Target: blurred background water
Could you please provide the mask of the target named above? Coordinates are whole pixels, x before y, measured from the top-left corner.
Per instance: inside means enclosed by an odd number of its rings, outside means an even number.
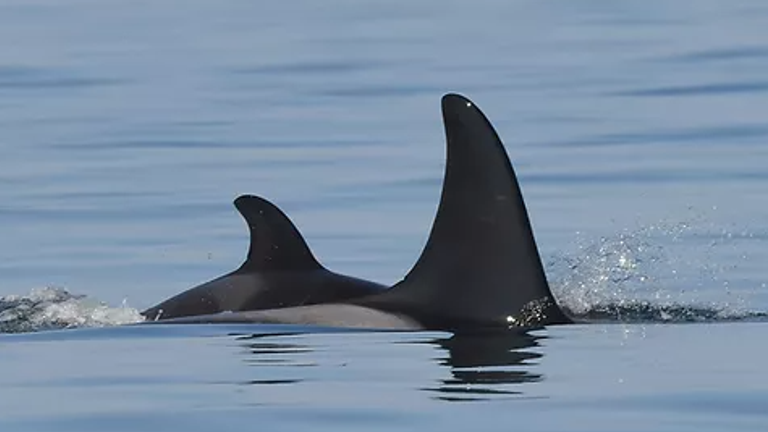
[[[30,332],[65,327],[102,327],[1,336],[0,345],[0,429],[23,431],[265,428],[457,430],[522,428],[528,430],[754,430],[768,425],[763,316],[767,310],[768,150],[768,4],[758,1],[401,2],[297,1],[292,3],[4,0],[0,2],[0,302],[0,329],[5,332]],[[553,328],[509,336],[338,332],[266,326],[114,327],[137,320],[138,310],[240,265],[247,247],[247,232],[230,201],[242,192],[264,195],[287,211],[325,266],[388,284],[400,279],[420,255],[439,197],[445,155],[438,98],[451,90],[472,98],[496,125],[517,170],[547,271],[560,303],[581,315],[608,320],[607,324]]]

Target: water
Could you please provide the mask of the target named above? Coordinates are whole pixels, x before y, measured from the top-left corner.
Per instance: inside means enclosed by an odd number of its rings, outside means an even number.
[[[768,307],[767,247],[768,113],[768,7],[759,1],[612,2],[390,2],[374,4],[334,1],[322,3],[19,1],[0,1],[0,187],[0,330],[19,333],[0,336],[0,430],[34,431],[283,429],[466,430],[479,424],[486,430],[753,430],[765,428],[768,383],[763,372],[765,317]],[[600,324],[548,328],[506,336],[433,333],[376,333],[265,326],[130,327],[140,309],[238,266],[245,254],[248,233],[230,201],[242,192],[264,195],[286,209],[325,266],[388,284],[399,280],[420,254],[438,201],[444,154],[438,98],[446,91],[464,92],[486,112],[502,136],[518,173],[553,288],[563,306]]]

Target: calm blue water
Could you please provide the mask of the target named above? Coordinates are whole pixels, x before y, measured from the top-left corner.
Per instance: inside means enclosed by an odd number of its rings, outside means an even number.
[[[0,318],[0,339],[0,431],[270,430],[657,430],[686,431],[759,430],[768,427],[768,377],[764,372],[768,270],[768,5],[761,1],[705,1],[377,2],[168,2],[0,0]],[[238,266],[247,248],[247,232],[230,201],[243,192],[265,195],[287,211],[325,266],[385,283],[397,282],[416,260],[426,238],[438,200],[445,155],[438,99],[447,91],[463,92],[477,103],[497,127],[519,175],[548,274],[560,302],[577,313],[603,319],[605,324],[545,328],[528,334],[458,336],[444,333],[362,333],[273,326],[130,327],[140,309]]]

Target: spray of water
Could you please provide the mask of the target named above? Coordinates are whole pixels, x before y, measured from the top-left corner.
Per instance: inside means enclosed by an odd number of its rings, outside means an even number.
[[[695,238],[701,234],[701,228],[687,222],[673,223],[662,222],[657,224],[623,231],[613,236],[590,240],[578,238],[575,251],[554,256],[547,264],[547,271],[552,281],[552,288],[559,302],[572,316],[590,321],[649,322],[687,322],[761,320],[768,317],[768,313],[749,309],[747,297],[731,291],[726,274],[735,270],[712,263],[716,248],[726,247],[733,236],[728,232],[706,233],[707,241],[699,242]]]
[[[71,294],[67,290],[49,287],[40,289],[34,289],[27,295],[13,295],[0,297],[0,332],[9,333],[32,332],[36,331],[84,327],[97,327],[112,326],[140,322],[143,318],[136,309],[130,308],[125,304],[115,307],[111,307],[102,302],[80,295]]]

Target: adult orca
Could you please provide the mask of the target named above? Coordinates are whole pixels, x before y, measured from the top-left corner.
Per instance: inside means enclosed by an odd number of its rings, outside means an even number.
[[[243,194],[233,202],[249,227],[250,243],[247,259],[240,267],[232,272],[190,289],[142,312],[143,316],[150,320],[162,320],[188,316],[212,314],[227,311],[238,311],[279,308],[345,300],[378,292],[387,287],[380,284],[331,272],[316,260],[298,229],[278,207],[261,197]]]
[[[532,327],[569,323],[570,319],[558,306],[549,288],[518,182],[502,142],[486,117],[469,99],[457,94],[447,94],[442,99],[442,111],[446,136],[447,156],[441,198],[430,235],[419,259],[404,279],[386,291],[345,301],[287,308],[196,316],[164,321],[168,323],[262,323],[400,330],[421,330],[425,329],[455,331],[485,328]]]

